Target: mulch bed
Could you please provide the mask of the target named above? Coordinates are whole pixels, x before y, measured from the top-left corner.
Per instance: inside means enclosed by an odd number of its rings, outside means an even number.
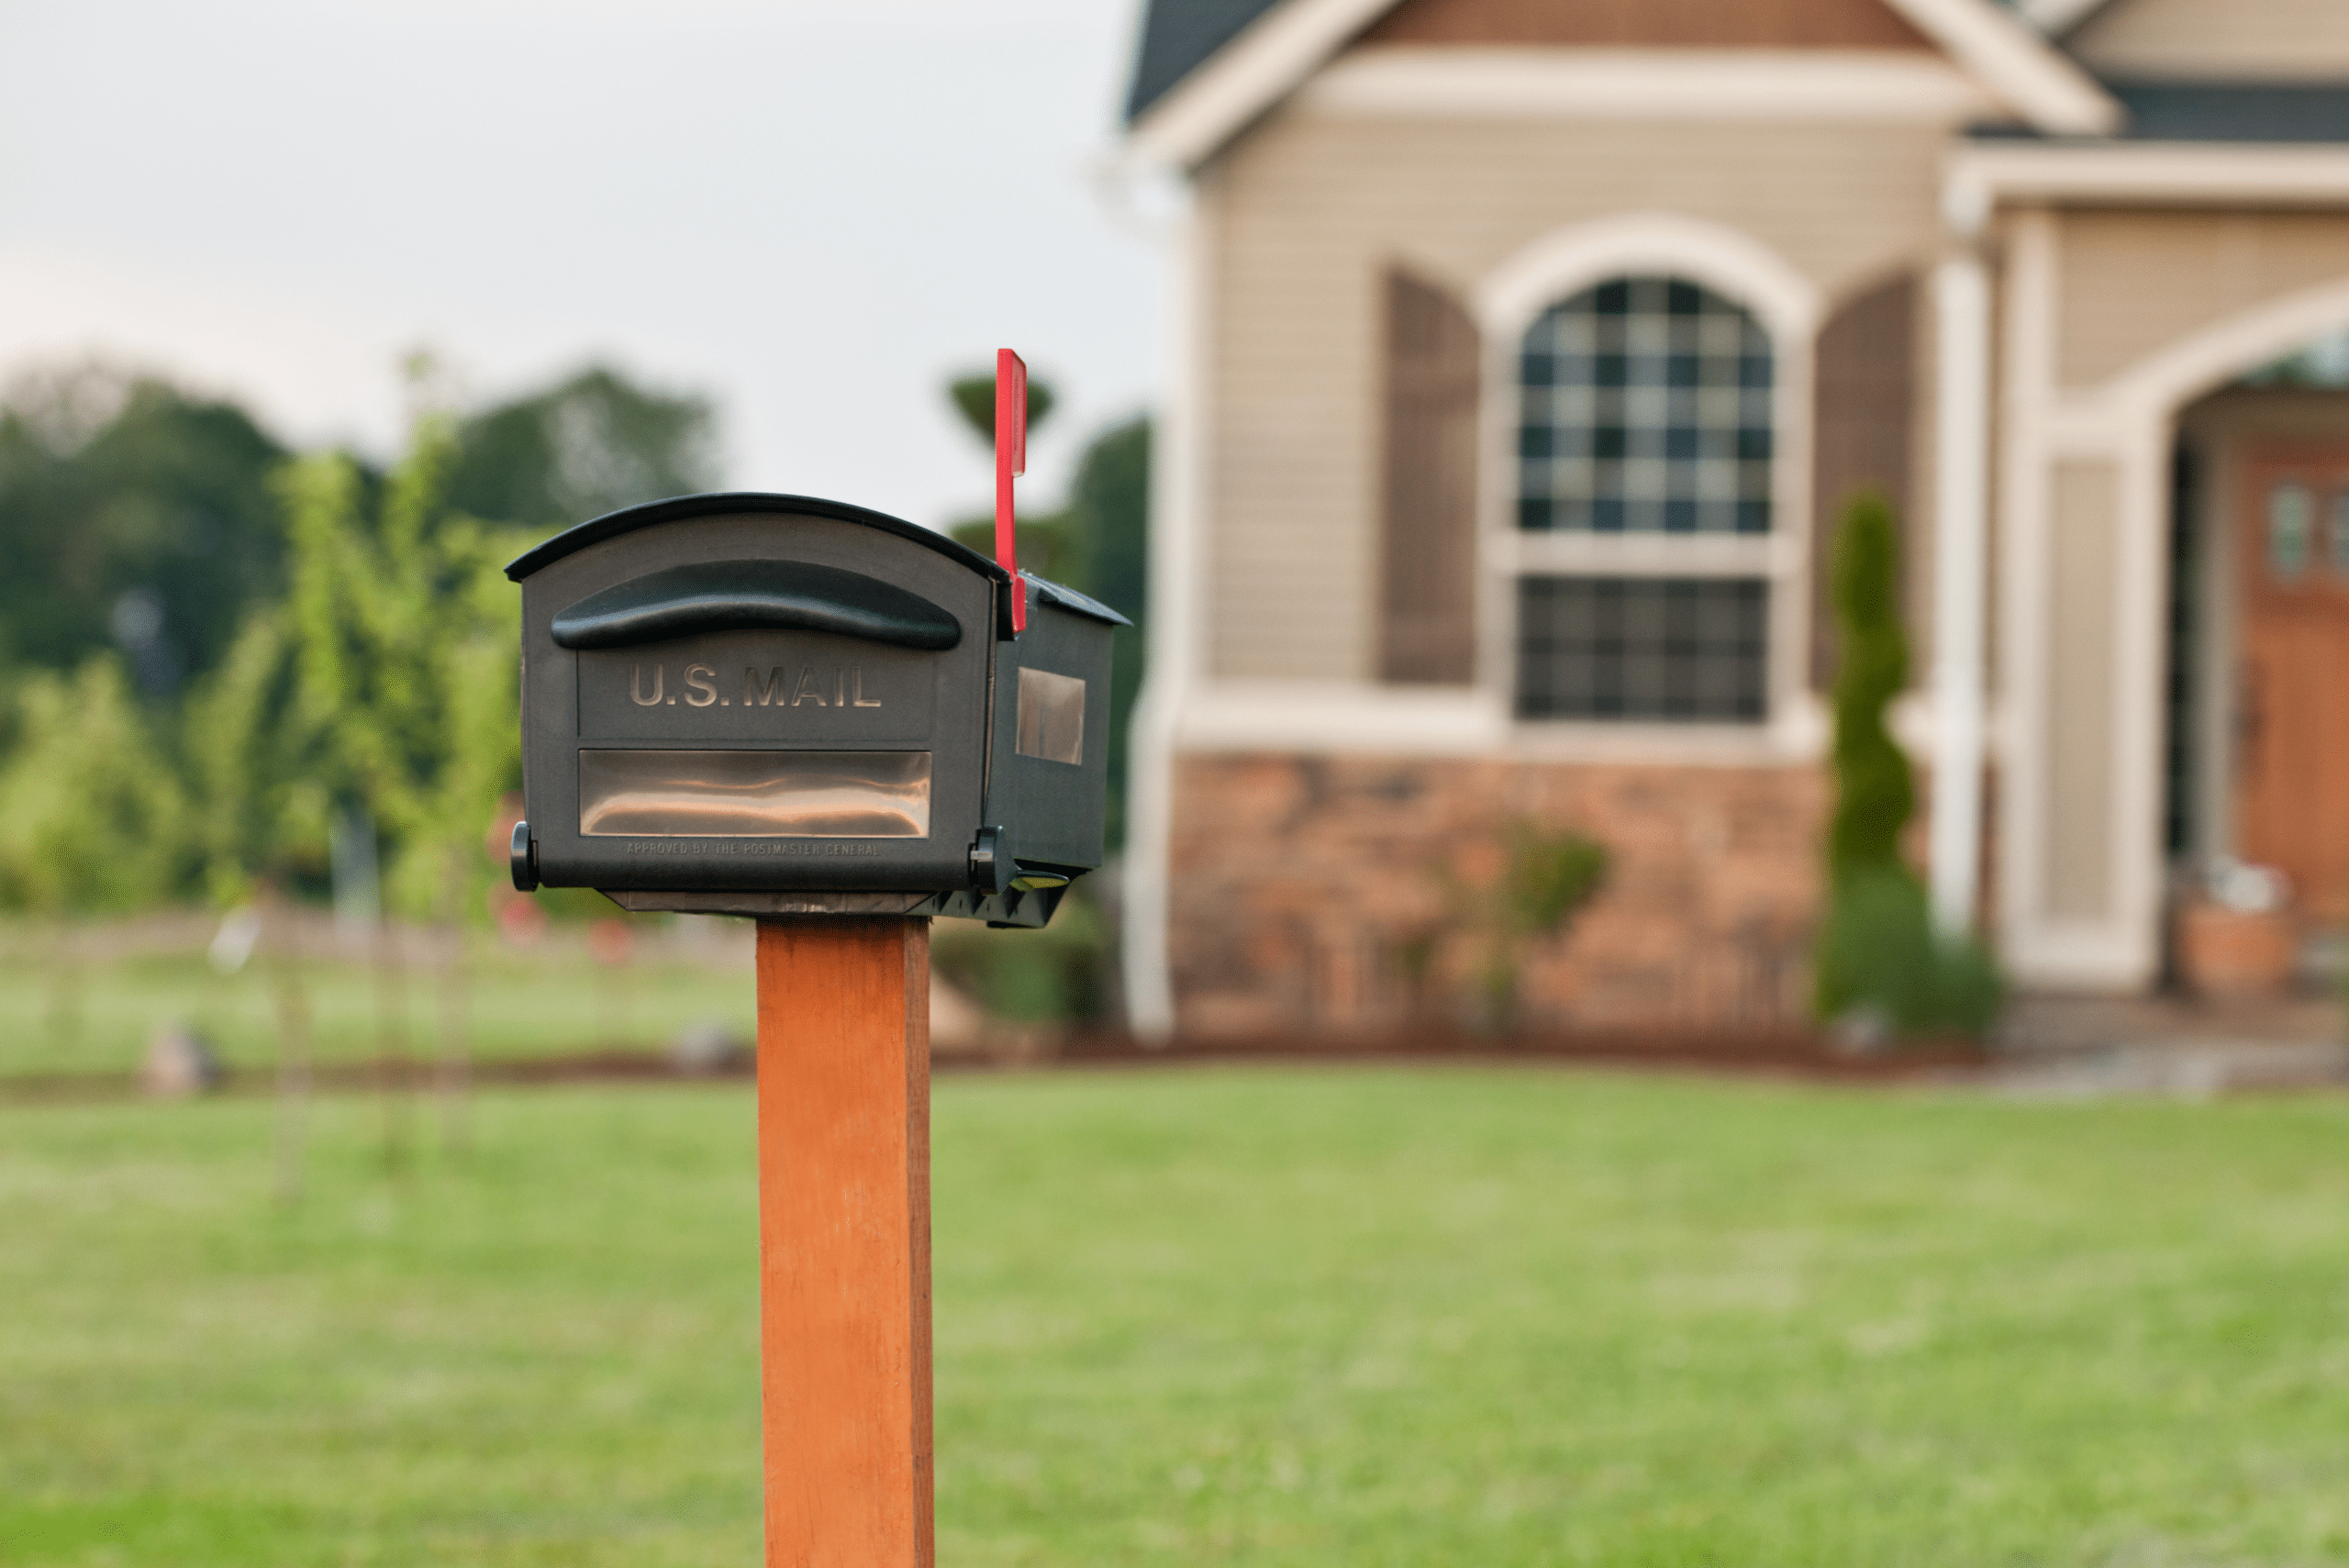
[[[932,1060],[939,1073],[1060,1068],[1105,1070],[1238,1063],[1341,1065],[1428,1063],[1484,1065],[1543,1063],[1876,1083],[1973,1077],[1987,1070],[1990,1057],[1971,1042],[1934,1043],[1864,1055],[1839,1051],[1822,1035],[1802,1030],[1603,1030],[1484,1036],[1424,1029],[1384,1034],[1328,1037],[1292,1035],[1180,1040],[1153,1048],[1119,1032],[1081,1029],[1046,1045],[1030,1039],[1005,1049],[941,1053]],[[662,1051],[607,1049],[540,1057],[473,1062],[466,1075],[479,1086],[540,1086],[606,1083],[685,1083],[752,1076],[750,1060],[688,1071]],[[0,1104],[103,1102],[139,1097],[143,1090],[136,1072],[27,1073],[0,1078]],[[340,1062],[313,1069],[311,1085],[322,1092],[365,1092],[391,1086],[429,1094],[438,1082],[430,1062]],[[248,1095],[272,1093],[279,1080],[272,1069],[232,1069],[215,1092]]]

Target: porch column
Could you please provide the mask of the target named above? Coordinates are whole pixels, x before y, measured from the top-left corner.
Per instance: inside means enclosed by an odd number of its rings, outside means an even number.
[[[1936,928],[1947,936],[1971,933],[1977,899],[1985,739],[1987,535],[1989,448],[1989,296],[1985,267],[1979,256],[1967,249],[1941,261],[1934,277],[1937,328],[1936,479],[1932,690],[1935,741],[1931,806],[1929,864],[1932,906]]]

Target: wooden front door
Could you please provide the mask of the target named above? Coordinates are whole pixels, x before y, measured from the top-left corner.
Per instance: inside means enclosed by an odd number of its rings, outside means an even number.
[[[2320,924],[2349,923],[2349,442],[2255,444],[2245,449],[2235,515],[2241,611],[2236,719],[2236,852],[2243,860],[2280,869],[2290,881],[2292,907]]]

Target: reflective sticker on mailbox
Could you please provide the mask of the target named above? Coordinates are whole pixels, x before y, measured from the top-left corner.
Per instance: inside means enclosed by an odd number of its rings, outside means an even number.
[[[931,755],[929,751],[855,751],[581,750],[579,755],[580,832],[584,836],[730,838],[926,838],[930,832]]]
[[[1085,683],[1084,679],[1023,666],[1019,673],[1016,751],[1021,755],[1072,764],[1082,764]]]

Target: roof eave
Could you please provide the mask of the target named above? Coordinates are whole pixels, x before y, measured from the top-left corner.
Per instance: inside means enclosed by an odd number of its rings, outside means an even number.
[[[1190,172],[1293,92],[1397,0],[1280,0],[1130,122],[1123,160],[1130,166]],[[2050,135],[2100,136],[2118,130],[2125,118],[2121,105],[2069,58],[1992,0],[1887,0],[2036,129]]]

